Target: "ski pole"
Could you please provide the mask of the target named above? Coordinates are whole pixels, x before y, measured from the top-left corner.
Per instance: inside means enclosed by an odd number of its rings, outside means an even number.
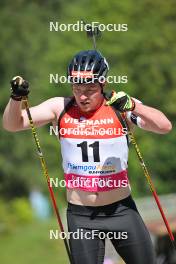
[[[40,160],[43,173],[46,178],[47,183],[51,199],[53,207],[54,210],[57,218],[57,221],[59,225],[61,232],[65,233],[64,232],[64,229],[59,212],[56,202],[55,195],[54,197],[54,192],[50,184],[50,179],[45,159],[41,149],[40,144],[35,127],[33,121],[32,117],[30,112],[29,105],[27,97],[23,97],[23,100],[24,104],[27,114],[29,120],[32,133],[36,145],[37,151],[37,153]],[[70,262],[71,264],[71,255],[67,240],[68,239],[64,238],[64,242],[66,251]]]
[[[146,178],[149,185],[151,191],[153,195],[157,205],[162,217],[169,235],[170,239],[175,250],[176,250],[176,248],[175,239],[171,229],[161,205],[156,189],[151,178],[141,153],[137,143],[135,137],[133,133],[130,129],[129,124],[128,126],[127,120],[125,120],[126,126],[128,130],[128,134],[132,144],[133,144],[134,147],[138,157],[139,161],[144,173],[144,175]]]

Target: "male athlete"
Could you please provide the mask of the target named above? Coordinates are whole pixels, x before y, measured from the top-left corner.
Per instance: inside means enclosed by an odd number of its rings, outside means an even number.
[[[156,264],[154,251],[149,233],[140,215],[132,198],[130,185],[128,179],[127,167],[128,163],[128,139],[126,125],[126,119],[129,126],[136,125],[145,130],[160,134],[168,133],[172,129],[172,125],[163,113],[156,109],[145,105],[123,92],[113,92],[107,98],[104,92],[105,83],[100,82],[102,77],[106,77],[108,70],[108,64],[100,52],[93,50],[80,52],[74,56],[68,68],[68,76],[72,86],[73,97],[66,98],[60,97],[52,98],[30,109],[35,126],[39,127],[51,122],[54,127],[59,127],[61,148],[64,174],[67,187],[68,208],[67,213],[68,231],[73,232],[69,240],[73,264],[103,264],[105,248],[105,236],[110,239],[117,252],[127,264]],[[20,82],[17,76],[11,82],[12,92],[11,97],[6,107],[3,118],[3,125],[6,130],[14,132],[31,128],[25,111],[21,107],[22,96],[27,96],[29,92],[29,86],[27,81]],[[74,234],[79,231],[80,235],[79,239],[75,239]]]

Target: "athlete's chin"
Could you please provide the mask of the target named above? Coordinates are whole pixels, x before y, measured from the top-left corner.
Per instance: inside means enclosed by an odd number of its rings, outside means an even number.
[[[95,111],[95,110],[90,107],[86,107],[88,108],[80,108],[82,112],[87,113],[89,113]]]
[[[89,104],[84,104],[86,105],[80,104],[79,106],[81,111],[86,113],[90,112],[95,111],[94,107]]]

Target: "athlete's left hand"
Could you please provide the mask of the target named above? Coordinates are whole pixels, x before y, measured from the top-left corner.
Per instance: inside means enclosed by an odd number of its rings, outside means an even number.
[[[133,111],[135,107],[135,103],[134,101],[129,95],[122,91],[116,93],[115,91],[112,91],[111,96],[106,103],[106,105],[111,105],[116,109],[121,112],[132,111]]]

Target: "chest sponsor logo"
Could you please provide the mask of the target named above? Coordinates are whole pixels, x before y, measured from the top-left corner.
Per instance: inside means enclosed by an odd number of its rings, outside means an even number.
[[[101,119],[91,120],[93,119],[85,119],[84,117],[80,117],[80,119],[68,118],[64,118],[64,122],[67,124],[71,124],[82,125],[80,126],[85,125],[93,125],[91,126],[100,125],[112,124],[114,123],[114,119],[113,118]]]
[[[67,167],[73,171],[81,171],[88,172],[88,174],[101,174],[112,173],[116,172],[116,167],[113,165],[79,165],[71,163],[69,163],[68,162]]]

